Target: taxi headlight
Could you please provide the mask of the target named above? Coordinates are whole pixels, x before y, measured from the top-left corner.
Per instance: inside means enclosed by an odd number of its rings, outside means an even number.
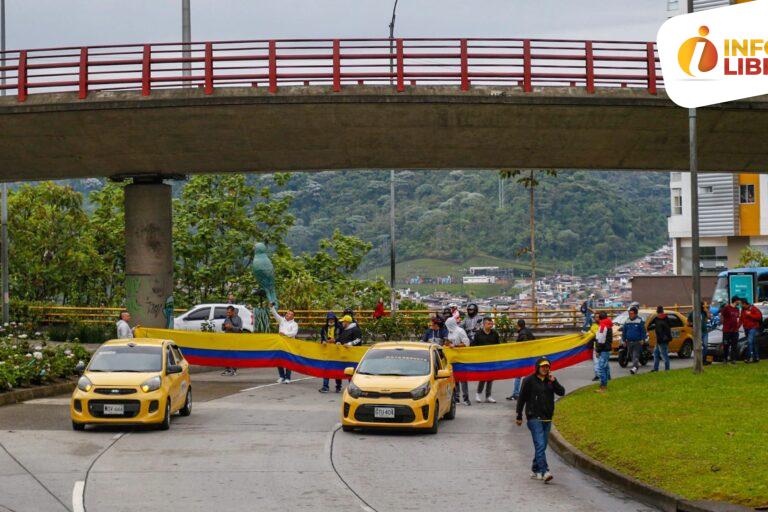
[[[422,385],[410,391],[411,396],[415,400],[423,398],[429,394],[430,390],[430,384],[431,383],[427,382]]]
[[[93,387],[93,385],[91,381],[85,376],[81,376],[78,381],[77,386],[78,389],[82,391],[86,392],[90,391]]]
[[[142,391],[146,392],[150,392],[155,391],[160,388],[162,382],[160,376],[154,376],[142,383],[141,386]]]
[[[353,383],[351,381],[347,388],[347,390],[349,394],[352,398],[360,398],[362,395],[363,391],[357,386]]]

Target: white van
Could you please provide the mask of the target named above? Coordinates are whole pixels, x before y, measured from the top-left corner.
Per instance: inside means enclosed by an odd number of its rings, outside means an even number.
[[[223,332],[222,325],[226,316],[226,312],[230,304],[200,304],[192,308],[180,316],[174,318],[174,329],[178,330],[197,331],[202,331],[203,323],[212,323],[214,332]],[[244,305],[231,304],[237,311],[238,315],[242,321],[243,328],[243,332],[253,332],[254,326],[254,318],[252,312]]]

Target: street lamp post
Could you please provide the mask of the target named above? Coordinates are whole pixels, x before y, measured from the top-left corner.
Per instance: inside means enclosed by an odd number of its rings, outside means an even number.
[[[9,269],[8,246],[8,233],[7,229],[8,219],[8,213],[7,209],[8,197],[7,183],[3,182],[2,185],[0,212],[0,243],[2,246],[0,250],[0,262],[2,266],[2,322],[6,324],[9,320]],[[5,0],[0,0],[0,52],[1,58],[0,65],[3,69],[0,73],[0,83],[5,87],[6,81],[6,73],[5,69],[6,61],[6,36],[5,27],[6,23],[5,12]],[[6,91],[4,87],[0,91],[0,96],[6,96]]]
[[[189,77],[191,77],[191,62],[187,59],[191,59],[191,19],[190,0],[182,0],[182,56],[184,60],[182,64],[182,76],[185,78],[184,83],[184,87],[190,87],[191,85]]]
[[[390,305],[391,315],[394,316],[396,311],[396,294],[395,290],[396,272],[395,222],[395,170],[391,168],[390,173],[390,286],[391,290],[390,297]],[[398,0],[395,0],[393,7],[392,15],[389,27],[389,42],[390,64],[390,83],[393,83],[393,55],[394,33]]]
[[[699,230],[698,192],[698,169],[697,146],[697,110],[693,107],[689,112],[689,142],[691,205],[691,235],[692,255],[691,262],[692,266],[693,296],[693,312],[692,316],[694,347],[694,373],[698,374],[703,371],[703,358],[704,348],[702,344],[702,319],[700,311],[701,301]]]

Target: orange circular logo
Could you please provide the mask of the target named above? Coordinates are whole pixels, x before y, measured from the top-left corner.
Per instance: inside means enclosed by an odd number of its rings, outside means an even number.
[[[714,44],[706,37],[709,33],[709,29],[706,25],[699,28],[699,36],[687,39],[680,47],[678,53],[678,61],[681,68],[684,72],[690,76],[695,76],[696,70],[703,73],[710,71],[717,65],[718,59],[718,53]],[[703,47],[698,63],[693,62],[698,49],[702,44]]]

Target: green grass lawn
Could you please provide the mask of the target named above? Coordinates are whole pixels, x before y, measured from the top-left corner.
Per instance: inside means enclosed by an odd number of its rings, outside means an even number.
[[[753,365],[742,364],[725,366],[718,364],[706,367],[702,375],[694,375],[690,369],[662,372],[618,379],[610,382],[606,395],[594,393],[595,385],[578,391],[558,402],[555,424],[565,438],[580,450],[616,469],[647,483],[691,499],[722,500],[753,507],[768,507],[768,361]]]

